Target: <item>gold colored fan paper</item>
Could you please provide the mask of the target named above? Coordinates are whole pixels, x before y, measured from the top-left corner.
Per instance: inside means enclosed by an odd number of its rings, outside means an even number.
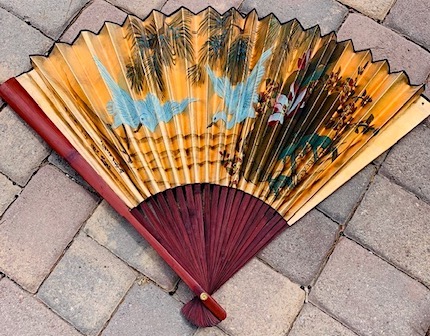
[[[33,70],[17,78],[19,82],[78,151],[131,209],[144,200],[167,189],[194,183],[208,183],[237,188],[264,201],[291,223],[295,221],[294,215],[311,209],[307,205],[318,192],[325,197],[422,120],[426,114],[415,102],[423,88],[410,85],[404,72],[390,73],[387,61],[372,62],[370,50],[355,52],[351,41],[337,43],[335,33],[321,37],[319,26],[304,30],[295,19],[282,25],[273,14],[259,20],[255,11],[243,17],[234,8],[222,15],[209,7],[197,15],[183,8],[168,17],[154,10],[144,21],[130,15],[122,26],[107,22],[99,33],[82,32],[72,45],[57,42],[48,57],[32,56]]]

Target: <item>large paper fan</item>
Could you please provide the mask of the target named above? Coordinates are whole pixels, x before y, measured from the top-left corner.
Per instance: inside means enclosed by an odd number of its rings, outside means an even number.
[[[142,234],[196,294],[196,298],[184,306],[183,313],[193,323],[200,326],[213,326],[225,317],[225,312],[210,295],[218,289],[278,233],[296,221],[414,127],[429,114],[428,102],[419,96],[423,87],[410,85],[404,72],[391,73],[386,61],[373,62],[370,50],[355,52],[351,41],[337,42],[334,32],[322,37],[318,26],[305,30],[294,20],[281,24],[273,14],[259,20],[255,11],[243,17],[234,8],[222,15],[209,8],[196,15],[183,8],[168,17],[154,10],[144,21],[130,15],[122,26],[107,22],[99,33],[82,32],[72,45],[57,42],[48,57],[32,56],[33,70],[3,84],[0,89],[1,96],[122,215]]]

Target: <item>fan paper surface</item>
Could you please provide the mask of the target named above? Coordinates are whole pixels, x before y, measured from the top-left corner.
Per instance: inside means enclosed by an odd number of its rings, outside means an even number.
[[[337,43],[334,33],[321,37],[318,26],[304,31],[295,19],[282,25],[272,14],[259,21],[254,11],[244,18],[234,9],[221,15],[209,8],[196,16],[184,8],[169,17],[155,11],[143,21],[129,16],[123,27],[108,22],[97,36],[86,31],[71,45],[56,43],[49,57],[32,56],[34,71],[20,77],[22,83],[58,127],[130,206],[134,207],[150,196],[170,188],[190,183],[211,183],[238,188],[263,200],[288,219],[356,153],[392,119],[401,108],[419,94],[421,88],[410,86],[404,73],[389,74],[386,61],[372,63],[370,51],[355,52],[350,41]]]
[[[221,15],[209,7],[197,15],[183,8],[168,17],[154,10],[144,21],[130,15],[122,26],[107,22],[98,35],[83,31],[72,45],[57,43],[48,57],[32,56],[33,70],[17,79],[56,126],[124,202],[141,216],[152,232],[194,277],[199,278],[210,293],[221,285],[282,228],[307,212],[313,196],[322,190],[325,197],[356,173],[354,162],[361,167],[370,162],[381,152],[373,148],[388,148],[426,116],[406,118],[407,108],[418,98],[423,88],[410,85],[405,73],[390,73],[387,61],[373,62],[370,50],[355,52],[351,41],[337,42],[334,32],[322,37],[318,26],[304,30],[296,20],[281,24],[273,14],[259,20],[255,11],[244,17],[233,9]],[[221,259],[212,266],[200,259],[206,252]],[[244,243],[240,256],[229,250],[239,242]],[[177,235],[171,242],[163,238],[163,230],[173,232]],[[236,231],[234,224],[252,212],[246,223],[236,225],[246,233]],[[261,201],[258,208],[249,207],[256,199]],[[187,249],[197,249],[187,258]],[[210,270],[220,274],[207,275]]]

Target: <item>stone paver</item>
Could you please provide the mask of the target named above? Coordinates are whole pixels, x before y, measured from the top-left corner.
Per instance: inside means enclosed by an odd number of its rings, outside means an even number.
[[[209,328],[202,328],[198,329],[196,333],[192,336],[227,336],[227,334],[223,332],[223,331],[216,327],[213,327]]]
[[[36,299],[8,279],[4,279],[0,281],[0,333],[5,336],[62,336],[79,336],[81,334]]]
[[[0,228],[0,269],[30,292],[35,292],[48,274],[84,221],[89,215],[96,205],[96,200],[90,193],[69,179],[54,167],[50,166],[45,166],[38,171],[18,198],[4,214]]]
[[[317,308],[314,305],[310,304],[305,304],[300,314],[294,323],[293,327],[288,335],[289,336],[356,336],[356,334],[334,319]]]
[[[429,145],[430,133],[430,128],[425,125],[419,125],[410,133],[392,148],[384,163],[381,168],[381,173],[393,179],[399,184],[412,191],[420,197],[430,202],[430,149]]]
[[[322,308],[357,333],[364,336],[371,335],[424,336],[430,324],[430,292],[427,288],[352,241],[344,238],[339,242],[328,263],[311,292],[310,298],[311,302]]]
[[[26,21],[28,23],[44,32],[47,35],[54,39],[58,38],[72,18],[89,0],[41,0],[37,1],[29,0],[0,0],[0,6],[15,14]]]
[[[243,12],[248,12],[255,8],[259,16],[263,17],[273,12],[281,22],[285,22],[294,18],[298,19],[302,25],[306,28],[319,24],[324,35],[332,31],[336,31],[343,21],[348,12],[347,8],[336,1],[332,0],[300,0],[302,1],[290,0],[283,1],[271,0],[262,1],[256,0],[245,0],[239,9]]]
[[[2,174],[0,174],[0,217],[3,213],[12,202],[22,189],[16,185],[15,185]]]
[[[348,220],[367,188],[372,178],[376,172],[376,167],[369,165],[361,171],[350,180],[317,206],[318,210],[319,209],[329,216],[334,220],[340,224],[344,224]]]
[[[423,95],[427,97],[427,99],[430,99],[430,73],[429,76],[426,81],[425,84],[425,90],[423,94]],[[428,123],[427,124],[430,128],[430,122],[426,122]],[[430,117],[428,117],[427,120],[428,121],[430,120]]]
[[[178,284],[178,286],[173,296],[178,300],[184,303],[186,303],[194,298],[195,295],[189,288],[181,279]]]
[[[347,235],[369,247],[377,253],[430,286],[430,205],[419,200],[412,194],[381,176],[377,176],[349,224],[346,231]]]
[[[87,222],[84,231],[93,238],[100,244],[104,246],[130,265],[154,281],[168,291],[173,290],[178,279],[177,275],[170,268],[155,251],[136,231],[128,222],[119,215],[104,201],[96,210]]]
[[[134,272],[112,254],[88,237],[80,234],[74,241],[64,256],[44,283],[39,290],[38,297],[56,312],[80,331],[87,335],[97,335],[127,292],[135,278]]]
[[[162,6],[166,3],[166,0],[109,0],[110,3],[129,13],[133,14],[141,18],[145,18],[154,8],[160,10]]]
[[[396,0],[337,0],[340,2],[355,9],[356,10],[372,18],[379,20],[383,20],[392,7]]]
[[[81,30],[88,30],[97,34],[105,21],[110,21],[115,23],[122,24],[125,19],[127,14],[114,6],[102,0],[96,0],[86,7],[73,23],[66,31],[61,38],[61,41],[64,42],[72,43],[73,41],[78,35]]]
[[[96,193],[94,189],[72,168],[68,163],[67,161],[60,157],[57,153],[53,151],[49,156],[48,158],[48,162],[60,169],[62,171],[69,177],[77,183],[81,185],[90,191]]]
[[[45,53],[49,49],[53,42],[38,31],[0,7],[0,19],[1,27],[0,42],[0,83],[11,77],[19,75],[21,73],[30,69],[30,60],[28,55]],[[0,4],[3,2],[10,2],[2,0]],[[17,3],[20,1],[13,1]]]
[[[345,40],[351,38],[356,50],[371,48],[374,60],[381,60],[387,58],[389,62],[391,71],[396,71],[405,70],[409,76],[413,84],[421,84],[425,82],[430,72],[430,53],[387,28],[380,25],[371,19],[356,13],[351,13],[347,18],[339,31],[338,36],[339,41]]]
[[[46,158],[49,153],[49,149],[43,140],[23,122],[15,112],[7,106],[0,113],[0,172],[1,172],[20,185],[23,186],[27,183],[31,176],[38,168],[41,162]]]
[[[427,0],[396,0],[396,1],[389,14],[383,24],[409,37],[414,41],[425,47],[428,50],[430,50],[430,7]]]
[[[338,229],[338,225],[317,210],[313,210],[291,227],[286,229],[283,233],[272,242],[259,254],[260,258],[291,280],[302,285],[306,286],[312,283],[335,240]]]
[[[170,14],[182,6],[184,6],[191,11],[195,13],[199,12],[209,6],[213,7],[217,11],[222,14],[228,10],[232,7],[238,8],[243,1],[244,0],[235,0],[224,2],[225,1],[207,0],[201,0],[203,1],[195,0],[190,1],[184,0],[168,0],[162,8],[162,12],[166,14]]]
[[[173,336],[182,336],[193,335],[196,328],[189,324],[182,316],[180,312],[182,304],[153,284],[147,283],[143,285],[135,284],[130,290],[115,314],[101,335],[106,336],[129,335],[141,335],[162,336],[166,335]]]
[[[227,313],[227,318],[220,323],[220,327],[229,334],[237,336],[245,335],[248,336],[259,336],[263,335],[280,336],[286,334],[300,310],[303,304],[305,295],[304,291],[298,286],[260,261],[253,259],[214,294],[214,298],[223,306]]]
[[[375,166],[380,167],[386,158],[386,157],[388,154],[389,150],[386,151],[380,155],[372,162]]]

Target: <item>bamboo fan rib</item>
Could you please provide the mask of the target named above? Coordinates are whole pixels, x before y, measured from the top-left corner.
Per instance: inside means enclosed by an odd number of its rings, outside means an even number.
[[[48,57],[32,56],[33,70],[17,78],[19,82],[73,146],[130,209],[132,214],[207,293],[212,294],[221,286],[281,230],[294,222],[399,139],[428,115],[427,103],[421,98],[417,104],[422,86],[411,86],[404,72],[390,73],[387,61],[373,62],[370,50],[355,52],[351,41],[337,42],[334,32],[322,37],[318,26],[304,30],[296,19],[282,25],[273,14],[259,20],[255,11],[244,17],[233,9],[221,15],[210,7],[196,15],[183,8],[168,17],[154,10],[144,21],[130,15],[122,26],[107,22],[98,35],[83,31],[72,45],[57,42]],[[202,304],[206,297],[199,296],[183,307],[183,312],[194,324],[202,326],[216,325],[220,319]]]

